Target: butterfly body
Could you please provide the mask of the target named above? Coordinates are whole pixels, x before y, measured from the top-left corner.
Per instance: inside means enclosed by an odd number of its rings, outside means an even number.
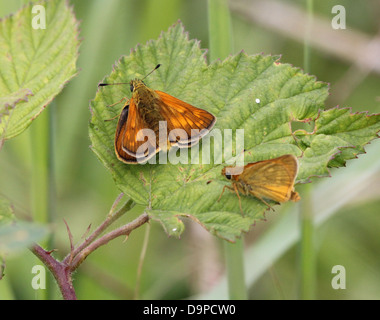
[[[152,129],[156,137],[157,146],[159,144],[159,121],[165,121],[165,119],[160,112],[159,109],[160,98],[156,91],[151,89],[145,85],[143,81],[139,79],[135,79],[130,81],[131,88],[133,88],[132,95],[132,100],[136,107],[137,111],[141,117],[147,128]]]
[[[142,118],[149,127],[152,128],[156,126],[158,127],[158,121],[165,121],[164,117],[160,114],[158,104],[160,99],[158,94],[153,90],[149,88],[139,79],[131,80],[131,89],[133,86],[132,99],[137,109]]]
[[[237,180],[237,181],[236,185],[239,192],[247,196],[248,195],[253,192],[253,190],[252,186],[246,183],[242,180]]]

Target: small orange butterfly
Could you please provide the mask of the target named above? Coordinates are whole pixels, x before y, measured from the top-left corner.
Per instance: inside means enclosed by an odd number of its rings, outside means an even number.
[[[282,203],[290,200],[297,201],[301,199],[298,193],[294,191],[294,184],[298,171],[298,159],[293,155],[289,154],[273,159],[256,162],[245,165],[242,171],[242,167],[226,167],[222,169],[222,174],[228,179],[232,179],[232,186],[224,186],[218,201],[219,201],[226,187],[236,193],[239,199],[240,210],[243,212],[239,192],[244,195],[251,195],[260,200],[273,210],[273,208],[263,199],[267,199]]]
[[[148,88],[143,81],[146,77],[141,80],[137,79],[129,81],[132,98],[126,102],[120,115],[115,134],[115,152],[119,160],[129,164],[135,164],[139,162],[148,160],[161,150],[161,145],[174,146],[181,148],[188,148],[196,144],[205,135],[212,129],[216,121],[215,116],[204,110],[191,105],[164,92]],[[167,129],[165,136],[166,141],[160,141],[160,121],[166,121]],[[154,138],[145,141],[142,129],[150,129]],[[126,83],[117,83],[111,84],[102,83],[98,86],[120,84]],[[155,70],[160,67],[159,63],[147,76]],[[142,154],[140,151],[143,144],[144,150]]]

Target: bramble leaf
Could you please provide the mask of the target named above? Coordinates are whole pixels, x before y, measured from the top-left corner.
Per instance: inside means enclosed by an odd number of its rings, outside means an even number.
[[[162,34],[159,39],[138,46],[128,55],[121,58],[110,75],[103,80],[107,83],[127,82],[131,79],[143,77],[159,63],[161,67],[143,81],[151,88],[163,91],[193,105],[213,113],[217,119],[216,125],[210,134],[202,139],[200,143],[188,150],[189,154],[182,158],[190,162],[159,164],[158,159],[163,154],[157,155],[157,164],[128,165],[118,160],[114,151],[114,138],[117,121],[104,121],[118,115],[123,106],[106,107],[125,97],[131,98],[129,86],[111,86],[99,88],[95,97],[90,103],[91,117],[89,127],[92,149],[111,173],[118,187],[138,204],[144,205],[150,217],[161,222],[168,235],[180,236],[185,227],[179,217],[186,217],[195,221],[217,236],[232,241],[259,219],[263,218],[267,206],[254,197],[240,196],[244,215],[241,214],[237,195],[227,190],[218,202],[223,187],[230,184],[220,173],[225,163],[219,163],[221,151],[214,153],[218,132],[226,139],[227,130],[232,130],[233,152],[237,150],[235,138],[238,129],[244,129],[244,163],[268,159],[291,153],[300,158],[300,169],[297,181],[304,182],[315,176],[329,176],[328,167],[343,165],[345,161],[364,150],[363,146],[375,137],[380,128],[380,117],[363,114],[351,115],[347,109],[335,109],[324,111],[324,102],[328,94],[328,84],[316,81],[314,76],[306,75],[299,69],[280,62],[279,57],[260,55],[249,56],[241,52],[222,61],[215,61],[208,65],[205,58],[205,51],[201,50],[197,41],[189,40],[180,22]],[[211,163],[190,163],[191,155],[195,156],[210,148]],[[309,122],[314,125],[314,130],[292,130],[293,122]],[[173,147],[167,157],[178,155]],[[232,158],[225,157],[224,162]],[[210,141],[211,134],[215,139]]]
[[[34,29],[38,24],[33,24],[33,19],[43,11],[32,12],[33,3],[28,4],[16,13],[5,18],[0,21],[0,140],[12,138],[24,131],[62,89],[65,84],[76,74],[76,63],[79,43],[78,36],[78,24],[71,9],[65,0],[41,1],[37,4],[45,8],[46,29]]]

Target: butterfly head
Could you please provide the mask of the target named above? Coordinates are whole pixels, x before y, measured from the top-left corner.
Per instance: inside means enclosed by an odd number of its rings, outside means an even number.
[[[135,92],[134,91],[141,87],[146,87],[145,83],[141,80],[139,79],[135,79],[130,81],[130,88],[131,92]]]
[[[144,78],[140,79],[135,79],[130,81],[130,88],[131,92],[133,92],[137,89],[141,87],[146,87],[145,82],[144,84],[143,80],[162,65],[158,64],[154,69],[147,74]]]
[[[236,181],[239,180],[239,176],[242,174],[244,167],[234,166],[227,166],[229,167],[224,167],[222,170],[222,175],[224,175],[228,180],[232,180]]]
[[[230,171],[225,169],[227,168],[228,170],[228,167],[226,167],[222,169],[222,175],[224,175],[229,181],[232,177],[232,176],[230,172],[228,172]]]

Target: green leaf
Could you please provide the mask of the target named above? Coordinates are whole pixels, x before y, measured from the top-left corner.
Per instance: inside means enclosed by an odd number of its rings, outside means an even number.
[[[45,8],[46,29],[34,29],[32,23],[34,17],[39,22],[38,16],[41,11],[31,12],[35,4],[31,3],[13,15],[7,17],[0,21],[0,139],[9,139],[23,132],[62,89],[66,82],[70,80],[76,73],[76,62],[78,55],[78,24],[71,9],[66,1],[54,0],[38,2]]]
[[[10,93],[1,97],[0,98],[0,116],[2,115],[9,114],[9,110],[13,109],[14,108],[16,104],[22,101],[28,101],[28,96],[29,96],[33,95],[31,91],[27,89],[22,88],[18,90]]]
[[[92,115],[89,126],[92,149],[111,173],[118,187],[137,203],[146,206],[146,212],[154,219],[160,221],[168,235],[179,236],[185,228],[179,217],[186,217],[199,223],[212,233],[231,242],[258,219],[263,219],[266,205],[253,197],[241,196],[241,203],[245,215],[241,214],[237,195],[227,190],[218,202],[223,187],[230,184],[220,173],[225,163],[219,163],[215,160],[220,154],[213,152],[213,140],[209,136],[232,128],[233,148],[235,153],[235,134],[237,129],[244,129],[244,163],[269,159],[285,154],[294,154],[300,158],[300,168],[298,182],[306,181],[313,176],[326,176],[334,158],[338,155],[342,158],[335,165],[342,163],[349,155],[342,151],[348,148],[358,150],[376,136],[380,122],[378,118],[368,117],[369,121],[357,121],[351,124],[342,118],[339,126],[328,127],[328,116],[340,119],[343,115],[320,111],[328,94],[328,86],[288,64],[280,63],[279,57],[259,55],[249,56],[242,52],[223,60],[206,65],[205,52],[200,49],[197,41],[189,39],[179,22],[157,39],[138,46],[127,56],[122,57],[109,76],[103,80],[108,83],[126,82],[134,78],[143,78],[158,62],[163,66],[143,81],[151,88],[163,91],[189,103],[209,111],[217,117],[216,125],[210,135],[203,138],[199,145],[193,147],[190,153],[201,154],[203,149],[211,147],[211,164],[194,163],[129,165],[123,163],[116,158],[113,144],[117,121],[104,121],[119,115],[122,106],[106,107],[125,97],[132,97],[128,86],[109,86],[100,88],[90,106]],[[314,122],[316,129],[310,133],[303,130],[292,132],[292,122]],[[176,151],[173,147],[168,155]],[[364,130],[366,135],[360,133]]]
[[[304,155],[301,168],[298,177],[299,180],[306,180],[311,176],[329,176],[329,172],[328,167],[338,167],[345,166],[346,160],[356,158],[358,154],[365,153],[364,146],[379,135],[376,134],[380,129],[380,114],[368,115],[368,112],[356,113],[351,113],[349,108],[334,108],[320,112],[315,121],[315,128],[311,134],[301,130],[295,132],[296,137],[300,138],[300,145],[303,146]]]

